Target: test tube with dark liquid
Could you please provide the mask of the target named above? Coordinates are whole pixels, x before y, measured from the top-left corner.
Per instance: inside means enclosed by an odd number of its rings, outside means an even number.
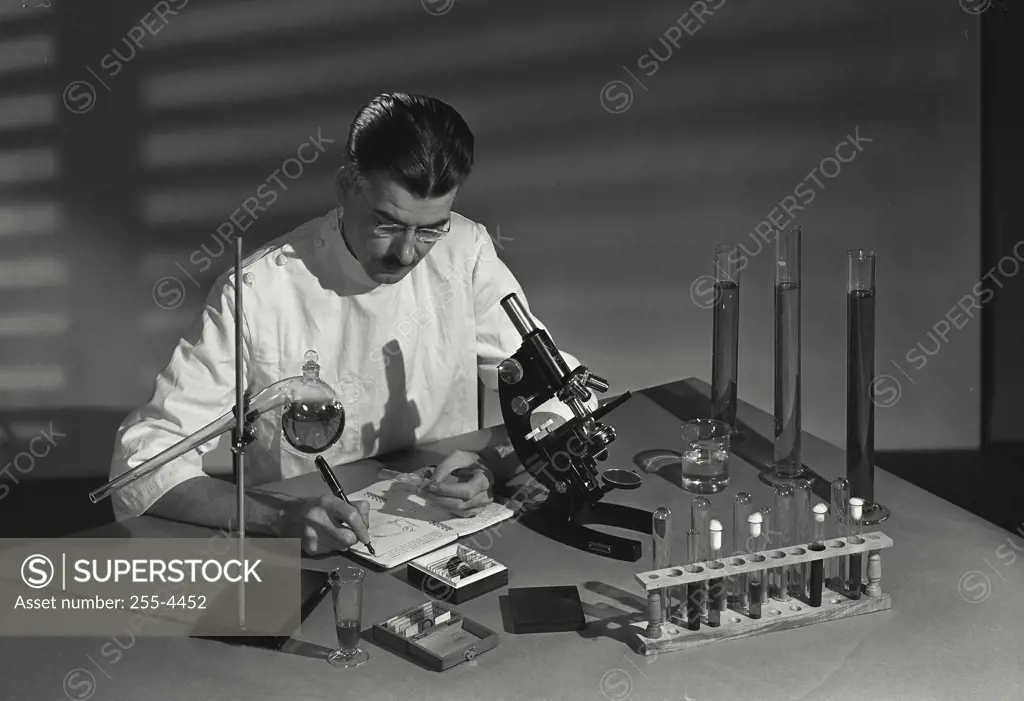
[[[686,620],[686,627],[690,630],[699,630],[701,618],[703,582],[694,582],[686,585],[686,599],[684,608]],[[692,528],[687,531],[687,564],[694,565],[703,561],[703,550],[701,546],[706,534]]]
[[[739,321],[740,269],[737,263],[740,257],[738,245],[732,244],[720,244],[715,247],[715,270],[713,328],[711,417],[728,425],[732,430],[733,441],[739,443],[736,431]]]
[[[783,484],[792,485],[796,480],[807,477],[801,458],[801,226],[786,229],[775,228],[776,248],[776,268],[774,314],[775,323],[774,376],[774,458],[772,471],[760,473],[761,480],[773,486]]]
[[[846,527],[848,502],[850,497],[850,486],[846,478],[837,478],[831,482],[831,505],[836,537],[846,536]],[[830,571],[826,572],[827,584],[831,589],[840,592],[845,590],[848,579],[848,558],[845,554],[829,559]]]
[[[857,497],[850,497],[847,524],[847,542],[851,544],[863,544],[861,522],[865,501]],[[862,553],[856,553],[849,556],[850,563],[849,570],[848,590],[847,594],[853,600],[860,599],[863,576]]]
[[[705,541],[701,545],[699,556],[705,556],[709,542],[709,528],[711,520],[711,503],[706,497],[698,496],[691,503],[691,522],[692,528],[699,532]],[[702,603],[701,616],[707,618],[707,603],[709,599],[708,582],[702,582],[700,595]]]
[[[774,515],[771,507],[762,507],[759,512],[761,517],[760,536],[758,549],[761,551],[766,551],[773,547],[777,537],[773,530],[774,522]],[[772,570],[765,569],[763,573],[763,580],[761,590],[762,597],[761,600],[762,605],[767,604],[772,591],[773,581],[771,574]]]
[[[783,548],[792,544],[792,518],[793,490],[787,486],[776,487],[774,507],[774,530],[778,535],[777,547]],[[790,599],[791,574],[792,566],[784,565],[773,569],[773,595],[780,601],[784,602]]]
[[[748,574],[749,590],[748,616],[753,619],[760,619],[762,615],[762,604],[764,600],[764,588],[766,584],[766,570],[762,569],[753,571]],[[763,549],[762,528],[762,513],[755,512],[748,517],[748,560],[755,563],[764,557],[760,555],[754,555]]]
[[[820,607],[824,585],[824,567],[826,560],[816,560],[811,563],[808,586],[809,596],[808,600],[812,607]],[[821,552],[826,550],[825,542],[825,520],[828,508],[824,503],[817,503],[813,508],[812,542],[809,549],[815,552]]]
[[[660,506],[653,514],[652,525],[653,549],[653,566],[655,570],[671,567],[672,514],[669,509]],[[671,588],[662,588],[659,593],[661,599],[660,610],[660,619],[665,623],[670,622],[672,599],[672,593]],[[651,630],[656,629],[660,631],[660,627],[652,625]]]
[[[873,251],[856,249],[848,251],[847,364],[847,421],[846,476],[850,483],[852,492],[865,500],[863,524],[878,524],[890,516],[888,509],[874,501],[874,435],[875,401],[873,394],[875,374],[875,255]]]

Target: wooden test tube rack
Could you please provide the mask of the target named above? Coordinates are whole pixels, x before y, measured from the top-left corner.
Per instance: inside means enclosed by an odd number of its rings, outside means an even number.
[[[824,541],[824,550],[814,550],[811,543],[723,558],[713,563],[720,566],[712,569],[710,561],[637,573],[636,580],[648,592],[649,620],[632,623],[637,651],[645,656],[700,646],[723,640],[737,639],[844,618],[891,608],[891,597],[880,590],[881,573],[880,550],[893,546],[893,541],[881,531],[874,531],[852,538],[835,538]],[[699,630],[691,630],[682,625],[664,619],[667,614],[661,607],[662,589],[681,586],[684,593],[688,584],[737,575],[847,556],[867,552],[867,570],[868,582],[863,586],[860,599],[852,599],[843,593],[829,589],[824,581],[820,607],[814,607],[804,598],[791,597],[789,601],[784,602],[771,598],[762,607],[762,618],[751,619],[746,612],[729,608],[721,613],[720,626],[711,628],[702,622]],[[762,581],[768,580],[766,571]]]

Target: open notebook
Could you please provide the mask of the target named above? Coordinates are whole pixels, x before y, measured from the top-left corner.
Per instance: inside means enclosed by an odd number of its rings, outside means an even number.
[[[512,517],[514,512],[502,504],[492,503],[476,516],[471,518],[462,518],[430,503],[414,491],[416,487],[391,479],[378,482],[365,489],[348,495],[351,501],[367,501],[370,505],[369,528],[371,541],[377,556],[370,555],[364,544],[358,543],[350,548],[349,552],[385,568],[395,567],[453,542],[459,538],[476,532]]]

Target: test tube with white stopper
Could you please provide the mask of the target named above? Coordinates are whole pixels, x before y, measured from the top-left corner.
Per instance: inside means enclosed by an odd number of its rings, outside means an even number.
[[[748,530],[747,519],[754,509],[752,497],[747,492],[739,492],[734,499],[733,506],[732,552],[733,556],[740,556],[747,552],[746,545]],[[743,609],[747,608],[747,594],[746,579],[745,575],[739,574],[728,577],[729,596],[729,603]]]
[[[710,601],[708,607],[707,622],[710,627],[719,627],[721,623],[721,613],[726,610],[727,598],[725,579],[721,577],[717,577],[708,581],[708,588]],[[722,537],[723,529],[720,521],[713,519],[709,522],[710,542],[710,562],[713,567],[722,566],[721,557]]]
[[[653,568],[657,570],[671,567],[672,514],[668,508],[660,507],[653,512],[652,527],[653,549]],[[670,606],[672,601],[670,588],[664,588],[655,592],[660,600],[660,613],[657,617],[664,622],[670,622]],[[649,628],[655,628],[652,624]]]
[[[775,491],[774,512],[774,521],[775,531],[778,535],[778,547],[783,548],[793,544],[792,535],[793,527],[792,522],[794,514],[792,510],[793,498],[793,490],[788,486],[778,486]],[[784,602],[790,599],[791,574],[792,566],[784,565],[773,569],[773,585],[774,595],[777,600]]]
[[[846,535],[846,512],[850,496],[850,484],[845,478],[838,478],[831,483],[831,506],[835,528],[835,537],[841,537]],[[830,571],[826,573],[827,583],[829,587],[836,591],[841,592],[846,589],[848,579],[847,556],[830,558]]]
[[[849,501],[847,524],[847,541],[849,545],[861,539],[863,527],[862,523],[864,503],[864,499],[852,496]],[[860,598],[863,578],[862,554],[858,552],[849,556],[850,563],[849,570],[848,596],[852,599],[856,600]]]
[[[813,506],[812,539],[810,547],[812,551],[820,552],[825,550],[825,521],[828,508],[824,503],[818,503]],[[823,580],[824,560],[816,560],[811,563],[810,574],[808,585],[809,589],[809,602],[812,607],[820,607],[824,584]]]
[[[810,484],[807,480],[798,480],[793,487],[793,498],[792,509],[794,513],[793,524],[794,529],[793,544],[805,544],[811,542],[811,535],[813,515],[811,510],[810,497],[811,493]],[[803,597],[807,595],[807,590],[810,573],[810,563],[803,563],[803,565],[796,565],[791,570],[790,593],[796,596]]]
[[[749,593],[748,616],[753,619],[761,619],[763,593],[765,582],[764,578],[765,569],[751,571],[748,576],[749,585]],[[748,518],[748,542],[747,546],[749,554],[759,553],[762,549],[762,524],[763,518],[761,512],[754,512]]]

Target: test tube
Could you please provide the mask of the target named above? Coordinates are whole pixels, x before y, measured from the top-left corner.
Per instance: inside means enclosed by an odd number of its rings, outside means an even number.
[[[753,511],[753,500],[747,492],[739,492],[734,499],[733,508],[732,552],[734,556],[739,556],[747,552],[746,545],[748,530],[747,519]],[[729,604],[745,609],[747,605],[747,598],[746,575],[738,574],[728,577],[729,594]]]
[[[709,580],[708,585],[710,601],[708,608],[707,621],[709,627],[719,627],[721,622],[721,614],[726,608],[727,599],[725,581],[722,576]],[[713,566],[723,565],[721,559],[722,533],[723,529],[720,521],[713,519],[709,522],[710,542],[710,561]]]
[[[765,579],[765,570],[756,570],[749,573],[749,599],[748,614],[751,619],[761,619],[763,594]],[[748,552],[752,554],[760,551],[762,543],[762,524],[763,518],[761,512],[754,512],[748,518]]]
[[[862,522],[864,503],[864,499],[852,496],[849,501],[849,506],[847,524],[847,541],[850,545],[856,540],[862,540]],[[861,597],[862,577],[862,553],[856,553],[849,556],[850,561],[849,574],[848,596],[852,599],[857,600]]]
[[[793,491],[789,486],[778,486],[775,491],[774,512],[774,522],[779,541],[778,547],[785,547],[793,544],[792,537],[792,513]],[[775,599],[784,602],[790,599],[791,566],[785,565],[774,569],[774,585]]]
[[[761,533],[758,548],[759,551],[765,551],[772,547],[778,536],[773,535],[774,515],[771,507],[767,507],[760,508],[761,519]],[[761,591],[761,602],[763,605],[768,603],[772,585],[772,581],[771,570],[764,570]]]
[[[794,513],[793,524],[794,529],[793,538],[794,544],[808,544],[811,540],[811,525],[813,518],[810,502],[810,483],[806,480],[801,480],[794,483],[792,509]],[[810,575],[810,562],[792,567],[791,574],[792,579],[790,585],[791,594],[801,597],[807,596],[807,588]]]
[[[850,495],[850,484],[845,478],[838,478],[831,483],[831,507],[835,530],[835,537],[840,537],[846,534],[845,523],[846,519],[845,515]],[[846,587],[848,577],[847,570],[847,556],[842,556],[829,559],[830,570],[825,573],[827,585],[835,591],[843,591]]]
[[[653,566],[655,570],[671,567],[671,556],[672,516],[670,510],[660,506],[653,514],[652,525],[653,549]],[[661,605],[661,618],[665,621],[669,621],[669,606],[671,602],[671,593],[670,588],[660,589]]]
[[[825,517],[829,508],[823,503],[814,504],[813,510],[812,537],[811,549],[819,552],[825,550]],[[808,585],[809,589],[809,602],[812,607],[820,607],[823,589],[823,576],[824,560],[817,560],[811,563],[810,574]]]
[[[700,626],[702,604],[701,600],[702,582],[693,582],[686,585],[686,598],[685,607],[686,627],[690,630],[699,630]],[[704,535],[696,529],[691,528],[687,532],[687,556],[688,564],[695,564],[702,561],[701,556],[702,550],[701,546]]]
[[[703,554],[701,561],[705,560],[709,544],[709,526],[711,518],[711,503],[705,496],[698,496],[692,500],[691,509],[691,527],[699,532],[704,541],[701,548]],[[702,615],[706,616],[706,605],[708,598],[708,582],[701,582]]]

